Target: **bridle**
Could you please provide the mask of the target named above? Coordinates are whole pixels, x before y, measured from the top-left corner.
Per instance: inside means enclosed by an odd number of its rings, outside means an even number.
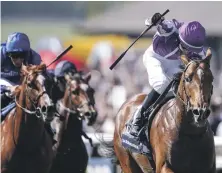
[[[189,109],[190,111],[192,107],[191,106],[190,99],[188,98],[190,98],[187,93],[187,90],[185,86],[185,82],[190,81],[192,81],[192,79],[195,73],[198,69],[202,69],[200,68],[202,67],[198,66],[195,71],[191,73],[190,77],[188,78],[185,77],[185,73],[189,66],[194,63],[196,64],[196,67],[199,63],[200,65],[201,60],[191,60],[186,66],[182,73],[183,73],[183,90],[185,93],[186,98],[186,102],[182,99],[179,93],[176,94],[176,95],[182,102],[185,106],[188,112]],[[203,85],[203,81],[201,81],[201,85]],[[211,90],[211,94],[212,96],[212,92]]]
[[[37,72],[31,72],[33,73],[29,73],[25,80],[25,84],[26,86],[25,91],[25,95],[27,96],[31,103],[34,108],[34,111],[29,110],[20,105],[17,101],[17,97],[15,97],[15,101],[16,105],[22,109],[25,113],[32,115],[36,115],[37,118],[39,118],[43,117],[44,113],[42,112],[40,107],[38,106],[37,105],[39,101],[39,100],[44,94],[48,94],[47,93],[45,89],[42,92],[38,93],[38,94],[35,100],[33,100],[30,96],[30,94],[33,89],[29,86],[28,81],[29,76],[30,76],[36,73],[37,74],[40,74]],[[38,76],[36,74],[36,77],[35,78]]]

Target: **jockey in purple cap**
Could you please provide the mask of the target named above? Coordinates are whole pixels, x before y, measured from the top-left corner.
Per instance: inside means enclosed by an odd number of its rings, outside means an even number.
[[[1,78],[0,82],[1,88],[1,93],[5,90],[10,90],[12,94],[15,88],[15,85],[18,85],[20,82],[20,69],[22,65],[23,64],[27,65],[29,64],[38,65],[41,63],[41,59],[40,55],[33,50],[32,50],[30,46],[30,42],[28,37],[25,33],[16,32],[9,35],[6,42],[1,44]],[[4,100],[4,99],[8,100],[5,96],[0,98],[3,99],[2,103],[4,103],[4,105],[7,105],[7,101]],[[2,104],[2,108],[4,107],[3,104]]]
[[[180,22],[174,19],[172,20],[165,20],[162,18],[159,23],[158,20],[161,17],[159,13],[156,13],[150,20],[146,20],[145,25],[150,25],[152,21],[152,23],[156,23],[157,30],[153,38],[153,42],[150,46],[145,52],[143,56],[143,62],[147,70],[148,74],[148,78],[149,82],[153,89],[146,97],[138,111],[134,114],[132,123],[129,132],[124,132],[129,135],[130,135],[133,140],[136,140],[136,143],[140,139],[138,135],[143,126],[143,119],[150,115],[145,115],[144,112],[154,103],[170,82],[170,78],[172,78],[181,71],[179,66],[182,65],[180,58],[181,52],[185,53],[189,56],[191,54],[196,54],[198,58],[203,58],[205,54],[203,47],[205,42],[206,36],[205,28],[197,21],[187,22],[189,23]]]

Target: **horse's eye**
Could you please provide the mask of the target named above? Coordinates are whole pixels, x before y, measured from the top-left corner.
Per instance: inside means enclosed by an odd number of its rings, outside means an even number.
[[[191,82],[192,80],[192,76],[188,76],[190,77],[185,77],[185,81],[187,82]]]
[[[32,88],[33,87],[33,83],[31,82],[29,82],[27,83],[28,87]]]
[[[71,92],[75,95],[79,95],[79,89],[77,89]]]

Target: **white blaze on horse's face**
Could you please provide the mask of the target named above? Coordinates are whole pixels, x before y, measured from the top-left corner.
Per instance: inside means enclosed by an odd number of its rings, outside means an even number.
[[[46,80],[44,76],[41,74],[39,74],[36,79],[37,84],[39,91],[40,96],[39,100],[40,108],[41,106],[41,111],[43,115],[43,119],[49,121],[51,121],[53,117],[54,113],[49,111],[51,111],[53,107],[53,103],[46,91],[45,84],[45,80]]]
[[[181,57],[185,65],[186,65],[184,73],[184,85],[179,89],[183,92],[183,96],[187,105],[187,109],[193,112],[193,116],[194,121],[196,124],[205,121],[209,115],[210,111],[209,110],[210,101],[212,93],[212,86],[213,78],[212,73],[209,66],[210,62],[211,54],[208,53],[208,55],[204,60],[198,61],[191,61],[185,56]]]
[[[48,94],[45,93],[45,95],[44,93],[40,99],[42,100],[40,102],[41,106],[46,105],[44,106],[48,106],[52,104],[52,102],[48,95]],[[45,92],[46,90],[44,86],[45,81],[45,77],[42,75],[38,75],[36,79],[37,83],[38,81],[41,87],[39,88],[40,92]]]
[[[197,75],[198,75],[200,82],[204,74],[203,70],[200,68],[197,69]]]

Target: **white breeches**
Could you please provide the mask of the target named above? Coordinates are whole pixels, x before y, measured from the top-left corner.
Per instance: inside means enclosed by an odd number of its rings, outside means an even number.
[[[0,78],[0,85],[9,86],[13,86],[13,84],[9,82],[9,81],[2,78]]]
[[[143,56],[143,62],[147,70],[148,74],[148,79],[151,86],[154,89],[160,94],[162,93],[170,82],[173,77],[173,75],[181,70],[179,67],[180,63],[181,65],[181,59],[175,60],[164,59],[154,52],[152,51],[152,47],[151,47],[147,49]]]

